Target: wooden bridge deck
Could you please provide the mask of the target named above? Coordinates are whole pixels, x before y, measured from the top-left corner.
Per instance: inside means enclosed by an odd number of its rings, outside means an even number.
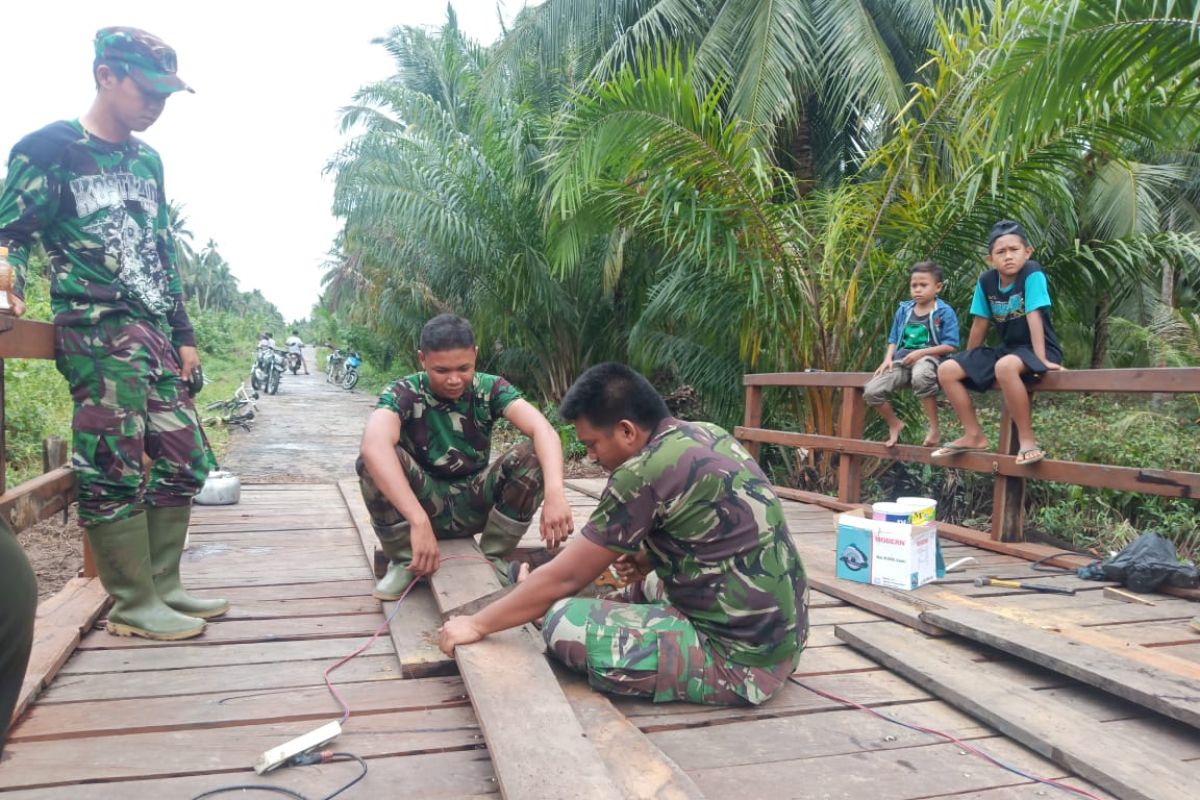
[[[428,589],[411,595],[388,630],[380,605],[369,596],[373,578],[358,525],[363,509],[337,480],[347,478],[362,420],[370,407],[368,395],[340,393],[320,380],[288,377],[278,398],[263,398],[261,425],[239,439],[229,464],[251,478],[239,506],[196,508],[184,570],[188,586],[233,599],[235,609],[194,641],[154,644],[90,631],[14,728],[0,768],[0,799],[189,798],[223,785],[269,783],[320,798],[348,781],[359,771],[353,762],[287,769],[259,778],[249,770],[258,754],[341,714],[323,683],[323,671],[382,633],[362,654],[330,675],[353,712],[334,748],[367,759],[369,775],[343,797],[471,797],[500,793],[486,740],[463,682],[431,643],[437,619]],[[932,798],[955,797],[1001,800],[1044,797],[1053,790],[965,754],[960,745],[899,727],[790,683],[764,707],[730,709],[616,700],[614,705],[708,797]],[[945,731],[1026,772],[1068,781],[1101,797],[1112,796],[848,646],[836,629],[890,631],[899,627],[881,615],[919,625],[919,613],[974,605],[1117,636],[1130,648],[1200,666],[1200,635],[1186,624],[1199,608],[1195,602],[1155,596],[1153,606],[1108,601],[1099,585],[1068,576],[1044,578],[1080,589],[1073,598],[975,588],[973,575],[1037,576],[1022,559],[946,542],[947,562],[970,554],[978,560],[968,571],[905,597],[853,588],[855,603],[834,596],[834,514],[825,508],[788,501],[786,514],[815,583],[811,636],[795,677],[814,689],[862,704],[908,722]],[[1194,728],[1021,659],[954,636],[927,642],[969,660],[982,685],[1000,677],[1033,691],[1048,704],[1065,702],[1091,720],[1091,728],[1068,733],[1082,741],[1117,732],[1149,743],[1192,787],[1200,785],[1200,740]],[[577,481],[570,494],[579,526],[595,503],[597,482]],[[274,448],[288,459],[263,457],[270,444],[286,444],[294,426],[303,426],[306,449]],[[569,770],[570,765],[530,764],[528,769]],[[54,639],[40,628],[39,641]]]

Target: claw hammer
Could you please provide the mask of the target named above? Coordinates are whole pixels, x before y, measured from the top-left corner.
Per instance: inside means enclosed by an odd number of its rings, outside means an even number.
[[[1039,592],[1072,595],[1076,593],[1075,589],[1042,584],[1026,583],[1021,581],[1000,579],[989,576],[975,578],[974,583],[975,587],[994,586],[1015,589],[1021,589]]]

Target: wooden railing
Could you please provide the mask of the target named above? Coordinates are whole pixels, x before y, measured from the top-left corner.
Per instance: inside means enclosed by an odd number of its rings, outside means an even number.
[[[868,457],[922,463],[993,474],[995,481],[991,536],[997,541],[1023,541],[1023,515],[1025,480],[1035,479],[1170,497],[1200,499],[1200,473],[1159,469],[1114,466],[1047,459],[1028,467],[1014,463],[1019,441],[1007,408],[1002,409],[999,445],[995,453],[965,453],[935,461],[931,458],[932,448],[909,445],[886,446],[881,442],[863,440],[866,410],[862,391],[871,373],[804,372],[747,374],[744,378],[746,397],[744,425],[735,429],[735,434],[757,458],[761,443],[839,452],[838,470],[838,500],[842,503],[858,503],[861,499],[862,459]],[[1149,369],[1110,369],[1056,372],[1045,375],[1037,384],[1036,392],[1200,393],[1200,368],[1157,368]],[[843,395],[836,436],[762,429],[764,387],[793,387],[807,389],[840,389]]]
[[[10,489],[6,486],[7,448],[5,428],[5,359],[54,359],[54,326],[48,323],[16,319],[8,315],[0,315],[0,513],[16,533],[66,509],[75,496],[75,480],[72,470],[66,465],[67,451],[61,440],[49,439],[43,443],[43,474]]]

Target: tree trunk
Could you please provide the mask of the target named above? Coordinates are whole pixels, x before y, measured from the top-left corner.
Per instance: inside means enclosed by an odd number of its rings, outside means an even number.
[[[1111,301],[1107,298],[1103,298],[1097,301],[1095,319],[1095,331],[1093,342],[1090,366],[1093,369],[1101,369],[1106,361],[1109,336],[1109,324],[1112,308]]]
[[[777,156],[780,166],[790,171],[796,177],[798,190],[802,196],[816,188],[815,159],[812,146],[810,126],[810,122],[803,104],[796,120],[780,131],[777,146]]]

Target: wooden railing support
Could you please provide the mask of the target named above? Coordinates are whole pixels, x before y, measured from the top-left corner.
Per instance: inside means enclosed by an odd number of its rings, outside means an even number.
[[[1024,541],[1023,522],[1025,487],[1025,477],[996,474],[994,483],[991,537],[996,541],[1013,542]],[[1015,424],[1006,405],[1001,412],[998,452],[1004,455],[1016,455],[1020,447]]]
[[[745,423],[733,433],[757,457],[762,443],[835,452],[839,455],[838,480],[838,502],[853,505],[861,501],[862,459],[876,458],[928,464],[991,474],[994,478],[991,538],[998,542],[1023,542],[1023,518],[1026,481],[1030,478],[1090,487],[1200,500],[1200,472],[1139,467],[1123,467],[1048,459],[1029,466],[1015,464],[1020,441],[1007,408],[1002,411],[999,446],[995,452],[970,452],[934,462],[931,448],[906,445],[887,447],[881,442],[864,441],[865,413],[863,390],[872,373],[797,372],[748,374],[742,379],[747,393]],[[1109,369],[1050,372],[1037,383],[1035,392],[1190,393],[1200,393],[1200,368]],[[762,389],[768,386],[844,391],[836,436],[761,429],[763,414]]]
[[[744,420],[745,427],[760,427],[762,423],[763,411],[763,386],[746,386],[745,391],[746,396]],[[747,449],[757,462],[760,456],[761,445],[756,442],[747,443]]]
[[[861,439],[865,431],[865,401],[862,387],[845,387],[843,391],[841,412],[839,424],[839,433],[842,438]],[[861,498],[862,457],[856,454],[841,451],[839,455],[838,480],[838,500],[844,503],[859,503]]]

